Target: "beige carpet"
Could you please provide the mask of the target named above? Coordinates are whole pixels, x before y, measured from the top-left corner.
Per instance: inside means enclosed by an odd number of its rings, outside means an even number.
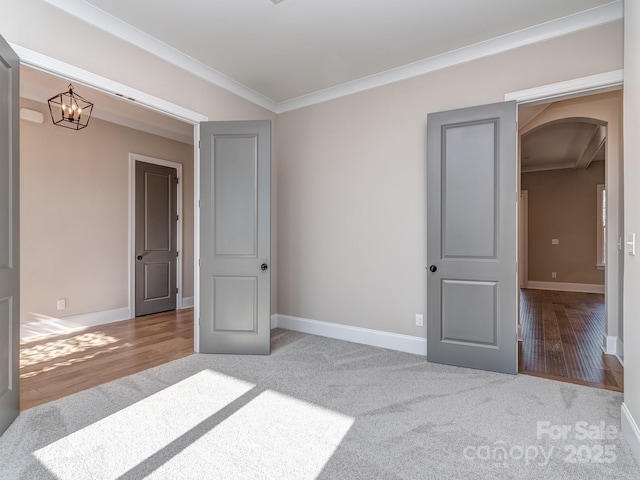
[[[622,394],[521,375],[512,376],[427,363],[423,357],[276,329],[272,333],[273,353],[269,356],[195,355],[25,411],[0,439],[0,479],[70,480],[92,479],[372,479],[523,478],[538,479],[640,479],[640,470],[619,434]]]

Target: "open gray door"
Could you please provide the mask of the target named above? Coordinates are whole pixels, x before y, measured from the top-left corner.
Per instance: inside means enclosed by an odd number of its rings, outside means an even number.
[[[248,121],[243,122],[206,122],[201,124],[200,189],[200,287],[199,352],[208,353],[270,354],[270,121]]]
[[[19,297],[19,58],[0,36],[0,433],[4,432],[18,415],[19,409],[19,308],[20,304]]]
[[[516,106],[515,101],[437,113],[428,115],[427,201],[427,256],[429,264],[427,275],[427,360],[434,362],[515,374],[517,370],[517,312],[516,235],[517,169]]]

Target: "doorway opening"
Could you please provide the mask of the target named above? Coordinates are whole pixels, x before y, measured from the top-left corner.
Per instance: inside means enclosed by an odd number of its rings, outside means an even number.
[[[620,120],[621,90],[528,106],[519,106],[520,172],[519,233],[518,252],[520,299],[519,344],[519,372],[620,391],[623,387],[623,368],[615,353],[607,350],[608,338],[613,334],[620,334],[619,299],[614,288],[619,276],[617,240],[620,224],[619,167],[622,161],[620,153],[621,135]]]
[[[22,262],[27,263],[23,270],[23,304],[21,380],[22,408],[33,406],[193,353],[194,349],[193,308],[133,320],[130,267],[133,263],[129,245],[134,231],[130,229],[128,195],[130,153],[146,153],[152,156],[179,160],[183,169],[184,233],[181,239],[184,264],[177,287],[183,292],[182,307],[193,307],[195,293],[194,244],[197,237],[194,217],[196,166],[194,149],[197,121],[189,122],[133,103],[74,81],[96,104],[91,126],[80,132],[55,129],[47,121],[46,98],[70,80],[21,66],[21,107],[40,112],[46,121],[39,124],[23,122],[21,126],[26,147],[20,152],[25,213],[22,217]],[[44,149],[42,143],[62,146],[60,156]],[[82,142],[86,146],[73,153],[70,147]],[[56,135],[55,142],[47,142],[44,137]],[[95,253],[81,252],[84,247]],[[109,159],[104,152],[111,152]]]

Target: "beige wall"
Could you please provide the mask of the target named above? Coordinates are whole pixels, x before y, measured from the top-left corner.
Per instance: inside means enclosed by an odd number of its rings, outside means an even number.
[[[22,99],[21,106],[42,112],[46,120],[43,124],[21,121],[21,303],[22,321],[27,322],[44,317],[60,317],[112,310],[129,306],[129,152],[183,164],[183,297],[193,296],[193,146],[93,118],[86,129],[75,131],[54,126],[49,120],[46,105]],[[56,310],[56,299],[67,299],[67,309]]]
[[[625,159],[624,170],[624,196],[625,202],[624,223],[626,235],[635,232],[636,236],[640,235],[640,172],[640,102],[640,28],[640,2],[625,1],[625,31],[624,35],[625,57],[624,127],[625,131],[624,142]],[[640,255],[632,256],[625,254],[624,269],[624,301],[625,363],[624,381],[625,385],[624,402],[636,424],[640,426]],[[635,458],[640,462],[640,438],[635,437]],[[630,429],[624,432],[631,440],[633,433]]]
[[[604,285],[604,270],[596,270],[597,256],[597,185],[605,182],[605,162],[600,161],[591,163],[588,169],[578,170],[568,169],[534,172],[522,174],[522,190],[528,190],[528,281],[557,282]],[[559,239],[558,245],[552,245],[551,239]],[[550,272],[556,272],[557,278],[553,279]]]
[[[404,334],[425,336],[425,327],[415,327],[415,314],[426,312],[426,130],[427,114],[431,112],[502,101],[505,93],[622,68],[622,37],[621,22],[608,25],[479,60],[278,116],[278,262],[279,272],[278,313]]]

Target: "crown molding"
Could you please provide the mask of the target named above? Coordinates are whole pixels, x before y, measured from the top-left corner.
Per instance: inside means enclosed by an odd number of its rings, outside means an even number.
[[[545,41],[622,19],[623,15],[623,0],[617,0],[611,3],[564,17],[445,53],[403,66],[320,91],[278,103],[277,113],[282,113],[338,98],[425,74],[446,68],[528,45]]]
[[[505,101],[515,100],[518,104],[534,104],[538,102],[547,102],[553,100],[559,100],[582,95],[586,93],[600,93],[621,88],[624,82],[624,70],[619,70],[611,71],[547,85],[505,94]]]
[[[266,109],[275,112],[277,107],[277,103],[271,100],[216,70],[132,26],[100,9],[81,0],[43,0],[46,2],[71,15],[112,35],[136,46],[203,79]]]
[[[623,0],[617,0],[607,4],[491,39],[396,68],[313,93],[277,103],[204,64],[105,12],[81,0],[43,0],[46,2],[102,30],[139,47],[187,71],[243,98],[276,113],[282,113],[320,103],[396,82],[528,45],[541,42],[619,20],[623,18]]]

